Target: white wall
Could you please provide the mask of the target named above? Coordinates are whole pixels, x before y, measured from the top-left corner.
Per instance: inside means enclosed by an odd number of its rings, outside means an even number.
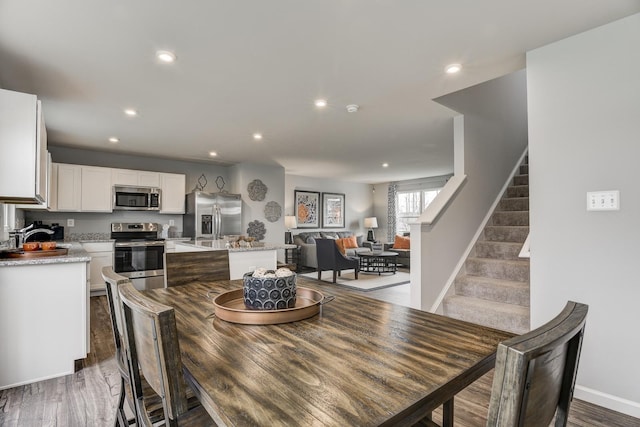
[[[638,162],[640,154],[640,13],[613,23],[529,52],[527,58],[530,157],[531,247],[531,315],[533,328],[556,316],[568,299],[590,304],[575,396],[640,418],[640,341],[638,337],[640,290],[637,264],[640,257],[640,192],[638,188]],[[620,210],[613,212],[586,212],[586,191],[620,190]]]
[[[345,229],[353,231],[366,236],[366,230],[363,226],[363,219],[373,215],[373,194],[371,185],[337,180],[312,178],[287,174],[285,177],[285,215],[294,215],[294,190],[300,190],[321,192],[340,193],[345,194]],[[318,229],[301,229],[291,230],[294,235],[300,232],[317,230]],[[330,231],[339,231],[343,229],[332,229]],[[375,237],[379,237],[377,231]]]
[[[420,290],[412,290],[412,295],[420,295],[422,310],[430,310],[436,299],[447,283],[492,205],[527,145],[526,94],[526,76],[523,70],[435,99],[440,103],[464,115],[464,173],[468,176],[466,181],[446,210],[429,230],[425,229],[417,236],[412,225],[412,265],[414,256],[420,256],[419,270],[412,268],[412,287],[419,283]],[[414,241],[418,247],[414,254]]]

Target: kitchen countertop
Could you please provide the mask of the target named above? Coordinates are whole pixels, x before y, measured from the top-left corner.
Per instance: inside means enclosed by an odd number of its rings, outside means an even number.
[[[91,259],[89,253],[86,252],[79,243],[66,243],[58,245],[58,248],[68,248],[68,254],[60,256],[50,256],[39,258],[31,258],[19,259],[15,258],[5,259],[0,259],[0,267],[13,266],[36,265],[85,262],[89,262]]]
[[[231,248],[226,248],[224,240],[205,240],[195,239],[197,240],[182,241],[178,243],[187,246],[192,246],[198,248],[210,248],[214,250],[220,250],[229,249],[230,252],[238,252],[259,251],[283,249],[296,247],[295,245],[291,245],[263,242],[258,243],[262,246],[243,247]]]

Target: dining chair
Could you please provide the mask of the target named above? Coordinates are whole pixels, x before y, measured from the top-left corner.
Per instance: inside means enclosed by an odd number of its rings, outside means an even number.
[[[170,252],[164,254],[164,263],[165,287],[172,287],[200,281],[230,280],[229,255],[229,250],[214,250],[212,251],[182,252]]]
[[[569,301],[561,312],[552,320],[534,330],[502,342],[498,346],[486,427],[548,427],[555,416],[555,427],[566,426],[573,393],[588,309],[588,305]],[[453,419],[453,402],[448,408],[443,408],[443,417],[452,425]],[[423,426],[438,426],[429,416],[418,423]]]
[[[112,267],[102,267],[102,276],[105,283],[109,312],[110,316],[115,347],[115,357],[121,378],[121,385],[116,416],[115,425],[122,427],[134,423],[136,419],[128,419],[125,412],[125,402],[128,397],[126,392],[127,388],[130,384],[129,365],[125,349],[123,347],[123,337],[121,334],[123,327],[122,312],[120,308],[118,289],[119,285],[130,281],[129,279],[114,272]],[[134,410],[135,407],[132,400],[129,400],[130,409]]]
[[[125,339],[129,352],[130,368],[135,406],[140,425],[148,427],[155,425],[148,415],[147,402],[142,391],[142,373],[150,386],[161,399],[164,412],[164,426],[215,426],[215,424],[201,405],[189,410],[186,393],[186,385],[184,377],[174,311],[171,307],[154,302],[138,292],[129,281],[120,285],[119,289],[124,315]]]
[[[129,358],[124,335],[124,322],[121,302],[118,287],[125,283],[131,283],[129,278],[117,274],[110,266],[102,268],[102,276],[106,286],[106,293],[116,352],[115,356],[121,379],[121,385],[115,422],[116,426],[122,427],[138,422],[135,409],[135,404],[133,400]],[[142,377],[143,393],[147,401],[148,417],[155,423],[165,418],[161,400]],[[135,418],[128,418],[125,411],[125,401],[133,413]],[[194,396],[189,399],[190,407],[200,404]]]
[[[318,280],[321,280],[322,271],[330,270],[333,271],[333,283],[336,283],[337,275],[340,275],[341,270],[354,269],[355,273],[355,279],[358,279],[359,267],[359,259],[356,257],[348,257],[342,254],[339,250],[334,239],[315,239],[316,244]]]

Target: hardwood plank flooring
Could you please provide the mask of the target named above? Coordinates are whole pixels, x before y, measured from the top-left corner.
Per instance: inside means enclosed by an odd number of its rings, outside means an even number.
[[[65,427],[98,426],[112,426],[115,419],[115,411],[119,389],[119,375],[114,358],[114,349],[107,306],[106,297],[91,297],[91,352],[86,359],[81,361],[81,368],[75,374],[10,389],[0,391],[0,427],[35,427],[46,426]],[[492,378],[492,371],[470,386],[455,399],[455,425],[462,427],[485,426]],[[578,400],[574,400],[571,407],[569,426],[640,427],[640,420]],[[389,298],[391,295],[367,293],[363,294],[381,299]],[[401,296],[396,294],[392,299],[394,303],[403,303]],[[441,411],[436,411],[434,421],[441,422]]]

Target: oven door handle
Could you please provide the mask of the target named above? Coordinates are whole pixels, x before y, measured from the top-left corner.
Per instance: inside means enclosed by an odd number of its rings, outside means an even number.
[[[158,241],[156,242],[117,242],[115,243],[115,247],[139,247],[158,246],[163,246],[165,245],[164,241]]]

